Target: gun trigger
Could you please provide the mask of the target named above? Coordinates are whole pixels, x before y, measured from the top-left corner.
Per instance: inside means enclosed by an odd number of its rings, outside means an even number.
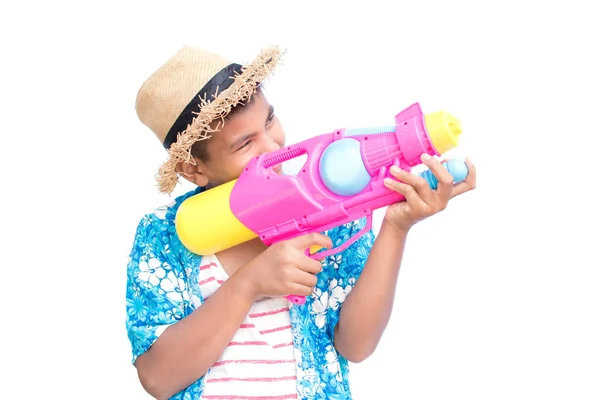
[[[309,254],[311,255],[315,253],[324,248],[323,246],[315,245],[311,245],[309,249]]]

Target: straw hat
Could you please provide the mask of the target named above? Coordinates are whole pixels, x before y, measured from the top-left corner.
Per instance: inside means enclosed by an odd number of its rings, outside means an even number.
[[[171,58],[144,82],[138,93],[135,106],[138,117],[143,124],[150,128],[168,151],[168,159],[159,169],[157,179],[159,190],[164,193],[172,192],[178,180],[176,166],[179,161],[195,163],[191,153],[191,146],[197,141],[210,138],[210,133],[216,131],[209,125],[216,119],[223,121],[234,106],[244,102],[252,96],[261,82],[270,77],[281,58],[282,52],[276,47],[265,48],[251,63],[244,65],[233,63],[219,55],[208,51],[188,46],[184,46]]]

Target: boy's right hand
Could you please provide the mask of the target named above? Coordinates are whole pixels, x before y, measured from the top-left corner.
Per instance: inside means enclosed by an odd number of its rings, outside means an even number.
[[[307,296],[311,294],[317,282],[316,274],[322,270],[321,262],[306,255],[306,250],[312,246],[331,248],[333,244],[328,236],[318,233],[311,233],[273,244],[240,270],[253,296],[257,298],[266,296],[271,297],[277,297],[289,295]]]

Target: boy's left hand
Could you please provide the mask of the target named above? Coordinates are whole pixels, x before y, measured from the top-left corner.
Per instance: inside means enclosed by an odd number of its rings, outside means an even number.
[[[426,154],[422,158],[423,163],[431,170],[438,180],[438,186],[436,190],[432,190],[426,180],[419,176],[396,167],[391,167],[390,172],[397,180],[387,178],[385,182],[386,187],[403,195],[407,200],[390,205],[387,210],[384,220],[403,231],[407,231],[418,222],[445,209],[449,201],[456,196],[474,189],[476,185],[476,174],[475,167],[468,158],[465,161],[468,168],[468,173],[464,181],[454,184],[452,175],[445,169],[441,162]]]

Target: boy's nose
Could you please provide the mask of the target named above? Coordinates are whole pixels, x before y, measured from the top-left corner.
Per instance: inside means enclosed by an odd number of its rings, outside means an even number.
[[[276,141],[272,140],[268,139],[270,140],[266,140],[264,151],[268,153],[268,152],[272,152],[280,149],[281,147]]]

